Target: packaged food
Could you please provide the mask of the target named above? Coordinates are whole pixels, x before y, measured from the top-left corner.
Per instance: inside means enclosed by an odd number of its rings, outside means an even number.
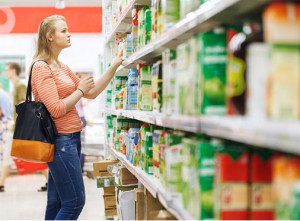
[[[227,62],[226,41],[226,34],[223,28],[218,28],[211,32],[203,33],[198,36],[199,40],[199,44],[203,47],[200,53],[200,69],[202,76],[203,81],[202,84],[202,113],[205,115],[225,115],[226,111],[226,104],[225,100],[226,94],[226,66]]]
[[[268,5],[265,9],[263,13],[264,33],[264,37],[267,42],[271,43],[300,44],[300,4],[298,3],[279,2],[275,2]]]
[[[214,143],[216,149],[216,153],[215,157],[216,163],[215,187],[214,189],[215,193],[214,218],[222,220],[247,220],[249,217],[249,204],[250,200],[249,191],[249,152],[245,146],[241,144],[230,142],[223,142],[219,141]]]
[[[269,70],[270,66],[269,61],[269,54],[270,50],[269,46],[265,43],[253,43],[249,45],[247,51],[247,55],[246,59],[247,67],[247,90],[246,99],[247,97],[246,104],[246,112],[247,116],[258,119],[263,119],[267,117],[267,108],[268,98],[267,94]]]
[[[163,21],[163,32],[165,32],[168,30],[175,24],[180,20],[180,0],[161,0],[162,2],[162,11],[163,17],[162,15]]]
[[[249,219],[254,220],[274,220],[274,204],[272,196],[272,165],[275,155],[274,151],[270,150],[260,149],[254,149],[251,154],[250,172],[251,194],[250,216]]]
[[[155,63],[152,68],[152,96],[153,108],[153,112],[161,112],[162,104],[162,91],[163,87],[162,70],[162,61],[159,61]]]
[[[292,209],[291,204],[292,206],[293,190],[294,186],[300,178],[300,156],[288,156],[282,155],[284,156],[275,157],[274,161],[272,165],[273,182],[272,186],[273,190],[273,199],[275,203],[275,219],[280,220],[290,220],[292,216]]]
[[[300,46],[284,45],[272,45],[270,55],[270,70],[269,85],[270,85],[268,109],[269,116],[274,119],[283,120],[297,120],[299,119],[300,85],[299,86],[300,80]]]

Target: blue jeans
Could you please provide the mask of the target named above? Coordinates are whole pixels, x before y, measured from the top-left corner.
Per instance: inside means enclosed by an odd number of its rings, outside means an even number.
[[[70,134],[61,134],[56,138],[55,145],[54,159],[52,163],[48,163],[49,171],[47,201],[45,220],[77,220],[85,203],[85,192],[80,161],[81,143],[80,136],[80,132]]]

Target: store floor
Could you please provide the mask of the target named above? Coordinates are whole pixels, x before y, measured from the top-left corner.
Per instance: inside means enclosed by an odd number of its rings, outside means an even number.
[[[6,184],[6,190],[4,193],[0,193],[0,220],[43,220],[45,211],[46,203],[46,192],[37,192],[37,190],[40,186],[44,184],[44,177],[40,174],[32,174],[23,176],[13,175],[8,178]],[[96,189],[96,181],[88,178],[84,176],[85,187],[86,191],[86,203],[84,208],[79,218],[81,220],[101,220],[105,219],[104,212],[104,204],[102,196],[102,189]]]

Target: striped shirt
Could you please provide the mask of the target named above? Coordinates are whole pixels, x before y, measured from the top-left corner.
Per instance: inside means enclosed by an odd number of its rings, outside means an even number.
[[[72,94],[77,88],[79,84],[80,80],[76,75],[72,73],[68,66],[61,63],[61,69],[52,71],[46,63],[42,61],[37,61],[34,65],[32,72],[32,81],[31,81],[33,96],[34,94],[35,101],[44,103],[44,104],[52,116],[54,120],[58,133],[73,133],[78,132],[82,130],[82,122],[75,107],[75,105],[68,113],[66,110],[66,105],[63,100],[64,99]]]

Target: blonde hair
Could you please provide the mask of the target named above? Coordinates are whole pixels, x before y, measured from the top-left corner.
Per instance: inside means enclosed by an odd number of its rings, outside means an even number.
[[[39,27],[37,40],[36,49],[33,61],[40,59],[47,60],[51,58],[52,56],[52,54],[50,46],[49,36],[55,32],[55,22],[60,20],[65,21],[65,19],[63,16],[57,15],[53,15],[44,19],[41,23]]]

